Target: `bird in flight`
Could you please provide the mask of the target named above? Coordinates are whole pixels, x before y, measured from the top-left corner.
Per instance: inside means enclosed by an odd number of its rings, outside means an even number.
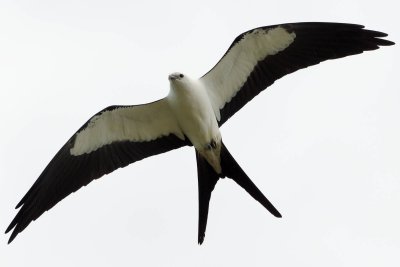
[[[199,79],[194,79],[183,73],[173,73],[169,75],[170,90],[167,96],[157,101],[147,104],[127,106],[111,106],[102,110],[89,119],[65,144],[53,158],[18,204],[19,211],[6,230],[6,234],[12,230],[8,244],[32,222],[67,196],[94,180],[139,160],[185,146],[194,146],[197,161],[199,205],[198,241],[200,245],[204,240],[211,194],[218,180],[227,177],[233,180],[276,217],[282,217],[278,211],[249,178],[232,156],[222,141],[220,127],[249,101],[280,78],[295,71],[324,61],[343,57],[377,49],[381,46],[395,45],[391,41],[383,39],[387,34],[377,31],[367,30],[361,25],[338,23],[308,22],[275,25],[256,28],[240,34],[233,42],[219,62],[208,72]]]

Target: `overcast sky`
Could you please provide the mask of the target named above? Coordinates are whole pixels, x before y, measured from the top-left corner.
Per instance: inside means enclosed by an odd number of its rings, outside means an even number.
[[[194,148],[184,148],[138,162],[94,182],[64,200],[29,226],[10,246],[6,245],[9,235],[0,237],[0,266],[325,266],[400,266],[400,140],[399,45],[356,56],[329,62],[286,76],[260,95],[228,121],[221,130],[224,141],[237,161],[284,216],[280,220],[272,216],[237,185],[226,179],[219,182],[211,200],[208,226],[204,245],[197,246],[198,194]],[[106,106],[118,104],[140,104],[164,97],[169,91],[168,73],[179,71],[198,78],[216,63],[237,35],[254,27],[288,22],[309,21],[328,21],[360,23],[371,29],[387,32],[391,41],[400,42],[397,1],[338,0],[326,2],[318,0],[288,1],[161,1],[157,3],[149,1],[16,1],[0,0],[0,230],[4,231],[16,213],[13,209],[53,156],[71,135],[91,116]]]

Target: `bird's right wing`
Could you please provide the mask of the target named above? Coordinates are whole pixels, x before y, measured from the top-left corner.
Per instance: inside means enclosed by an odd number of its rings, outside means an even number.
[[[391,41],[383,39],[387,34],[380,32],[364,29],[364,26],[355,24],[306,22],[307,23],[295,23],[276,25],[257,28],[246,32],[238,36],[231,45],[226,53],[214,67],[200,79],[205,85],[213,106],[216,117],[220,126],[247,103],[262,91],[283,76],[303,68],[314,65],[326,60],[339,58],[377,49],[381,46],[394,45]]]
[[[9,243],[34,220],[71,193],[88,184],[93,180],[129,164],[147,157],[158,154],[190,144],[181,131],[165,98],[155,102],[143,105],[129,106],[111,106],[97,113],[74,134],[54,157],[47,166],[33,185],[15,208],[21,207],[16,216],[7,229],[6,233],[14,228],[9,240]]]

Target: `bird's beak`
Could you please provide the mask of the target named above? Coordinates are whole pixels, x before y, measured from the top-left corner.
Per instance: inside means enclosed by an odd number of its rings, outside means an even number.
[[[179,78],[179,74],[178,74],[172,73],[174,74],[170,74],[168,78],[170,81],[173,81]]]

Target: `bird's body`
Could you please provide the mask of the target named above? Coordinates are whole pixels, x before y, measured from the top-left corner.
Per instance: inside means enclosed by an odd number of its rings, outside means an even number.
[[[221,146],[221,135],[216,117],[204,84],[201,81],[192,79],[185,75],[176,73],[169,76],[170,78],[170,91],[166,99],[171,107],[180,128],[184,134],[190,141],[198,152],[206,159],[218,174],[221,170],[219,155],[219,149],[212,149],[211,143],[215,142],[217,148]],[[177,78],[171,78],[171,77],[177,76]]]
[[[384,39],[385,33],[363,29],[361,25],[337,23],[293,23],[262,27],[248,31],[238,36],[218,63],[200,79],[193,79],[181,73],[173,73],[169,76],[170,90],[166,97],[148,104],[129,106],[112,106],[102,110],[91,118],[71,137],[50,162],[33,185],[17,205],[20,209],[5,232],[12,231],[9,243],[32,222],[71,193],[108,173],[142,159],[185,146],[194,146],[196,153],[199,193],[199,209],[198,242],[203,243],[207,223],[208,211],[211,194],[218,180],[225,177],[231,178],[277,218],[281,215],[249,178],[230,154],[222,140],[220,127],[247,103],[266,88],[285,75],[329,59],[334,59],[377,49],[381,46],[389,46],[395,43]]]

